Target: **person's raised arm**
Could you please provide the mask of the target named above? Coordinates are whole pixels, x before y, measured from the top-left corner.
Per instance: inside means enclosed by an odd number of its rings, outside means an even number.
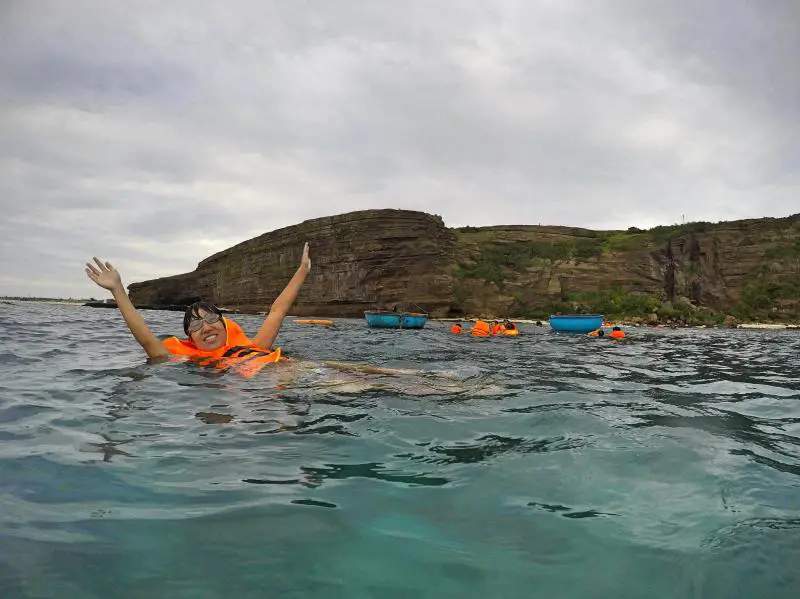
[[[264,348],[271,349],[281,327],[283,320],[294,302],[311,266],[308,243],[305,243],[301,260],[300,266],[285,288],[273,303],[268,314],[258,332],[253,339],[254,343]]]
[[[150,330],[133,305],[123,285],[119,272],[108,262],[103,262],[96,257],[93,258],[97,266],[87,263],[86,273],[91,280],[99,286],[110,291],[128,327],[135,338],[143,348],[150,358],[170,355],[168,351]]]

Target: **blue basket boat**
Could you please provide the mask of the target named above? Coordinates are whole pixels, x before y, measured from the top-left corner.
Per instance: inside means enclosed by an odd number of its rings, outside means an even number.
[[[367,311],[364,313],[367,324],[370,328],[412,329],[423,329],[428,319],[428,314],[422,313],[383,311]]]
[[[551,328],[555,331],[577,333],[588,333],[602,327],[603,321],[603,314],[591,314],[587,315],[581,314],[573,314],[571,315],[550,315],[550,322]]]

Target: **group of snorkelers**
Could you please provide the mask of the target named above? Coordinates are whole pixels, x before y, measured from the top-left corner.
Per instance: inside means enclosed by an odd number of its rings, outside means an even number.
[[[516,324],[506,318],[502,321],[495,320],[491,321],[479,320],[475,322],[469,332],[469,334],[479,337],[502,336],[514,336],[519,334],[519,330]],[[454,334],[460,334],[465,331],[461,323],[459,321],[451,326],[450,332]]]
[[[504,321],[495,320],[491,321],[480,320],[476,321],[468,332],[471,335],[479,337],[485,337],[509,335],[519,335],[519,330],[516,324],[506,318]],[[618,326],[613,326],[607,334],[601,327],[589,333],[588,336],[595,337],[607,337],[615,339],[621,339],[625,337],[625,332]],[[465,332],[464,327],[461,322],[456,322],[450,327],[450,332],[454,334],[461,334]]]
[[[601,337],[608,336],[609,338],[620,339],[625,337],[625,332],[618,326],[613,326],[610,332],[606,334],[604,329],[600,328],[590,332],[586,335],[593,337]]]

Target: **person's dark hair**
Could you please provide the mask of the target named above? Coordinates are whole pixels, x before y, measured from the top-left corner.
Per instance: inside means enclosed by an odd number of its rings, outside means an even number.
[[[200,301],[192,304],[187,308],[184,315],[183,324],[184,331],[188,337],[189,334],[188,329],[190,322],[193,317],[200,317],[199,312],[201,309],[207,312],[212,312],[222,316],[222,312],[215,306],[207,302]]]
[[[605,334],[605,333],[602,329],[598,331],[598,335],[599,337],[603,337]]]
[[[618,331],[622,329],[618,326],[615,326],[611,329],[614,331]]]

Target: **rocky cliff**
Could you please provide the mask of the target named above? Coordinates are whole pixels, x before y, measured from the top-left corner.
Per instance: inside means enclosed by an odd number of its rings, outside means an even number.
[[[561,227],[516,226],[456,229],[454,311],[495,316],[514,314],[544,315],[551,310],[570,311],[586,309],[618,314],[637,312],[669,312],[676,306],[732,314],[797,318],[800,314],[800,214],[785,218],[689,224],[643,230],[601,231]]]
[[[304,240],[310,242],[313,268],[292,312],[301,315],[334,316],[361,316],[364,310],[401,304],[422,306],[434,315],[544,316],[552,311],[601,311],[607,314],[646,313],[668,314],[697,309],[712,313],[792,319],[800,318],[800,214],[785,218],[686,224],[647,230],[601,231],[565,227],[511,226],[447,229],[439,216],[405,210],[369,210],[313,220],[261,235],[205,259],[190,273],[130,285],[129,292],[136,305],[188,304],[200,298],[243,311],[265,311],[296,269]]]
[[[292,311],[296,315],[317,316],[363,316],[364,310],[401,305],[419,305],[437,315],[448,313],[453,290],[452,267],[453,232],[445,227],[440,217],[420,212],[387,209],[362,211],[311,220],[258,236],[202,260],[193,272],[129,285],[130,296],[136,305],[185,305],[201,299],[229,308],[245,311],[266,311],[294,273],[299,263],[304,242],[309,241],[312,268]]]

